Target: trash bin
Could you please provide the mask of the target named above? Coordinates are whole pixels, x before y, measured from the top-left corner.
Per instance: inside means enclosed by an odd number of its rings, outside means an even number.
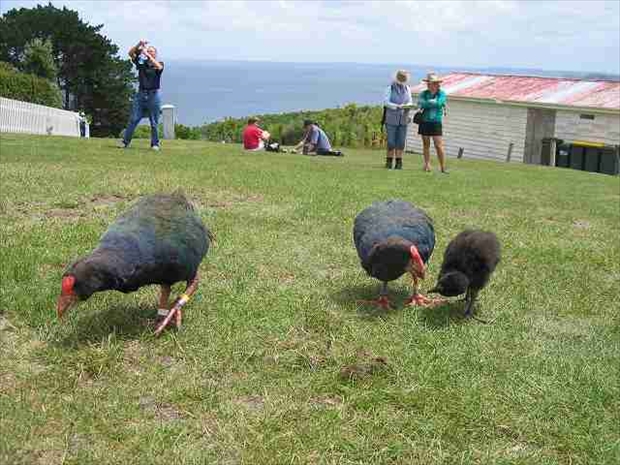
[[[559,141],[556,148],[556,155],[555,166],[560,167],[566,167],[575,169],[612,175],[618,175],[620,172],[620,146],[606,146],[601,144],[579,141],[570,143]]]
[[[619,151],[618,147],[605,147],[601,149],[600,155],[600,159],[599,172],[602,173],[612,175],[618,175],[620,171]]]
[[[574,169],[583,170],[584,168],[584,156],[585,148],[580,146],[575,145],[571,145],[570,151],[570,155],[569,166]]]
[[[600,153],[601,149],[594,147],[584,147],[584,170],[591,172],[599,172],[600,157]]]
[[[567,168],[570,167],[570,151],[571,147],[570,144],[562,142],[563,143],[558,143],[556,150],[556,167],[563,167]]]

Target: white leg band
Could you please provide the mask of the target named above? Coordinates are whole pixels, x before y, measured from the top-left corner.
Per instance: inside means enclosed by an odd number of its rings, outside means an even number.
[[[162,317],[166,317],[168,315],[169,311],[168,309],[163,308],[159,308],[157,312],[157,315]]]

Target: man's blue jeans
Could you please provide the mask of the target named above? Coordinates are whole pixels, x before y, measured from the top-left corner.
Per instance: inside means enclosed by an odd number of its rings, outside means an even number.
[[[158,90],[151,90],[149,91],[138,91],[134,96],[130,119],[127,127],[124,132],[123,141],[125,145],[129,145],[132,139],[135,129],[143,117],[148,117],[150,122],[151,130],[151,146],[159,146],[158,130],[158,125],[161,108],[161,102]]]

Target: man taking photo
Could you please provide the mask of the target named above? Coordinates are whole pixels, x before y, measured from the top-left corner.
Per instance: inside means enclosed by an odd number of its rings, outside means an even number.
[[[161,102],[159,94],[161,74],[164,68],[164,63],[157,61],[157,49],[152,46],[147,46],[148,42],[142,39],[138,44],[130,48],[129,55],[138,70],[139,88],[134,97],[130,117],[127,127],[124,132],[123,138],[119,145],[122,148],[127,148],[131,142],[135,129],[143,117],[148,117],[151,128],[151,148],[156,151],[160,150],[158,134],[158,127],[160,112]]]

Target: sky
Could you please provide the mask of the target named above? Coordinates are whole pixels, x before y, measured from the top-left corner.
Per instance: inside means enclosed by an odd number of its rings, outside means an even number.
[[[295,62],[339,62],[412,64],[448,67],[497,67],[613,73],[620,74],[620,1],[534,1],[496,0],[474,1],[374,1],[310,0],[237,1],[75,0],[52,0],[53,5],[78,11],[82,19],[92,24],[104,24],[103,33],[124,51],[143,38],[157,47],[162,60],[241,60]],[[1,0],[0,13],[18,7],[31,7],[44,1]]]

